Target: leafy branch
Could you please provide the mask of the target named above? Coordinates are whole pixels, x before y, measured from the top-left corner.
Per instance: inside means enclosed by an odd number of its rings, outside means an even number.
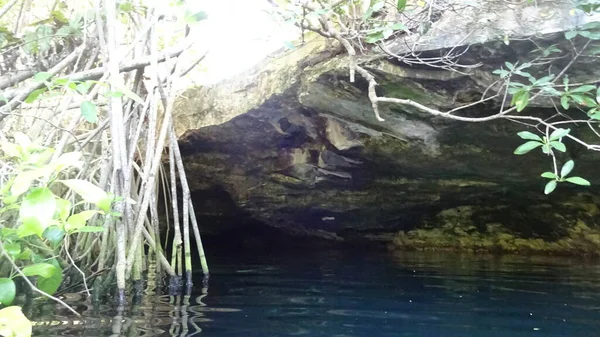
[[[557,153],[566,153],[567,149],[562,139],[567,138],[589,150],[600,151],[600,145],[587,142],[572,133],[570,128],[563,128],[569,124],[576,125],[583,122],[591,126],[600,120],[600,87],[591,83],[570,87],[567,74],[581,57],[600,53],[600,48],[588,48],[600,39],[600,23],[592,22],[565,33],[565,40],[572,40],[573,51],[569,62],[558,72],[553,72],[554,68],[547,68],[546,75],[537,77],[533,74],[543,73],[539,65],[552,64],[552,60],[561,58],[567,52],[555,45],[536,51],[537,59],[522,64],[505,62],[505,67],[492,72],[499,78],[479,100],[445,111],[434,108],[407,98],[377,96],[377,80],[360,59],[358,51],[365,53],[369,52],[365,45],[376,45],[388,55],[408,64],[418,64],[455,71],[459,65],[451,58],[461,56],[453,52],[457,45],[447,55],[440,58],[441,66],[437,65],[434,60],[416,58],[409,61],[402,55],[391,54],[386,46],[387,41],[401,34],[415,36],[426,34],[433,21],[433,12],[441,10],[453,11],[452,6],[435,8],[426,2],[415,5],[424,7],[416,16],[407,13],[407,1],[398,1],[394,7],[383,1],[371,1],[365,12],[360,15],[361,1],[342,1],[330,2],[306,0],[288,7],[287,14],[300,28],[316,32],[325,37],[336,40],[345,48],[349,62],[350,82],[354,82],[354,72],[360,74],[368,83],[368,95],[376,120],[384,122],[379,107],[381,102],[410,106],[434,116],[464,122],[476,123],[503,120],[524,123],[538,129],[545,129],[547,134],[541,137],[528,131],[519,133],[520,137],[529,141],[515,149],[515,154],[524,154],[541,147],[543,153],[551,157],[555,171],[551,176],[545,172],[544,177],[553,179],[546,186],[546,194],[551,193],[559,182],[567,182],[585,186],[590,185],[588,181],[579,177],[567,177],[574,165],[573,160],[566,161],[559,175],[557,164]],[[557,115],[549,118],[522,114],[535,101],[552,101],[558,99],[564,112],[557,109]],[[497,112],[483,117],[463,117],[460,112],[487,102],[500,100],[502,107]],[[600,1],[589,1],[580,3],[574,10],[582,10],[589,14],[600,9]],[[397,18],[398,14],[422,18],[411,21],[412,26],[393,20],[386,20],[387,17]],[[586,110],[587,119],[566,117],[573,107]],[[504,36],[504,42],[510,45],[510,37]],[[562,78],[562,86],[556,84]]]

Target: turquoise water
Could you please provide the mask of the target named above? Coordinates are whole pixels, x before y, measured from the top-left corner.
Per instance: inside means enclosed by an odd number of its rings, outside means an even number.
[[[235,256],[212,257],[212,275],[208,288],[202,288],[199,281],[190,297],[145,296],[140,304],[127,306],[121,314],[113,307],[106,305],[94,307],[79,295],[71,295],[66,298],[85,314],[81,321],[50,304],[29,309],[38,322],[63,321],[60,325],[35,327],[37,336],[137,336],[198,336],[221,337],[314,336],[420,336],[469,337],[473,336],[506,337],[533,336],[600,336],[600,264],[574,260],[415,253],[396,255],[386,253],[336,249],[315,252],[259,253],[248,252]]]

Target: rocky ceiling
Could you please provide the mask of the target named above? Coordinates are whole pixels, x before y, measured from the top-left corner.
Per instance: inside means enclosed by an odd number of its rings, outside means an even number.
[[[205,231],[220,231],[243,223],[239,217],[249,217],[290,232],[341,240],[360,238],[385,238],[386,234],[418,227],[441,225],[440,213],[444,210],[471,207],[476,227],[496,222],[527,237],[553,237],[579,219],[596,226],[598,189],[562,186],[551,197],[543,194],[544,180],[538,175],[549,168],[550,160],[540,153],[517,157],[511,153],[521,143],[516,133],[528,127],[505,121],[469,124],[435,117],[406,106],[382,105],[383,122],[376,121],[367,96],[367,82],[360,78],[350,84],[346,68],[347,60],[337,47],[316,37],[297,50],[264,63],[247,73],[214,87],[196,88],[186,92],[176,108],[176,125],[190,185],[194,192],[198,214],[229,217],[228,227],[219,222],[205,224]],[[561,31],[569,25],[558,12],[535,28],[547,34],[507,45],[492,38],[493,29],[470,36],[469,49],[459,61],[465,64],[483,63],[480,67],[465,74],[437,68],[409,66],[381,55],[366,57],[360,61],[377,77],[379,95],[411,99],[444,110],[477,100],[495,79],[490,73],[507,61],[515,62],[529,59],[532,51],[541,45],[565,44]],[[565,157],[577,159],[576,173],[590,179],[595,186],[600,180],[596,170],[599,156],[567,143],[569,150]],[[571,71],[571,77],[589,81],[598,77],[592,70],[600,68],[595,59],[582,61]],[[449,37],[441,40],[424,36],[423,55],[439,55],[447,52]],[[465,116],[482,116],[496,112],[500,103],[492,101],[463,111]],[[535,114],[554,114],[554,109],[547,100],[534,103]],[[539,2],[538,10],[561,11],[553,2]],[[531,22],[524,20],[512,29],[524,29],[520,34],[531,34]],[[407,41],[389,41],[388,47],[399,53]],[[521,15],[518,8],[499,11],[505,17]],[[450,19],[442,18],[438,27],[448,27]],[[593,137],[591,131],[581,128],[584,137]],[[455,25],[455,29],[468,29],[468,25]],[[556,60],[557,67],[568,60]]]

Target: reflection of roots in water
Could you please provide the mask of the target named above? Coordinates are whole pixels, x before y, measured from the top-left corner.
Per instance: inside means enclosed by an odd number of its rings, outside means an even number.
[[[145,296],[139,304],[134,304],[128,307],[113,308],[109,305],[104,306],[99,309],[78,294],[65,294],[64,297],[67,303],[73,303],[79,309],[83,317],[64,316],[55,314],[62,308],[49,307],[53,312],[49,319],[34,321],[34,332],[47,334],[49,330],[52,335],[79,335],[84,331],[87,336],[105,336],[134,335],[140,337],[145,337],[163,335],[167,333],[171,336],[190,337],[203,331],[199,324],[211,322],[212,318],[206,317],[207,313],[216,312],[224,313],[241,311],[240,309],[230,308],[218,308],[208,307],[203,301],[209,292],[205,286],[202,290],[202,295],[193,297],[189,296]]]
[[[369,318],[390,319],[409,320],[417,322],[418,321],[438,321],[439,317],[434,316],[405,314],[401,313],[384,311],[358,310],[341,310],[328,310],[327,313],[329,314],[343,316],[360,317]]]

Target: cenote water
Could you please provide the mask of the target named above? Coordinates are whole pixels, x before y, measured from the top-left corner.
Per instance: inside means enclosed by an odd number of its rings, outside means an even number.
[[[459,337],[482,336],[514,337],[523,336],[600,336],[600,263],[552,258],[500,257],[465,255],[417,253],[390,254],[386,252],[337,249],[327,250],[260,253],[249,251],[234,256],[223,254],[212,258],[212,274],[208,288],[203,288],[199,278],[190,297],[146,296],[138,305],[128,305],[120,316],[115,307],[109,304],[93,306],[78,295],[68,295],[66,299],[85,315],[80,320],[51,304],[40,305],[29,309],[38,323],[54,321],[52,326],[37,326],[34,331],[35,336],[115,336],[119,333],[128,336],[196,336],[219,337],[318,336],[455,336]]]

